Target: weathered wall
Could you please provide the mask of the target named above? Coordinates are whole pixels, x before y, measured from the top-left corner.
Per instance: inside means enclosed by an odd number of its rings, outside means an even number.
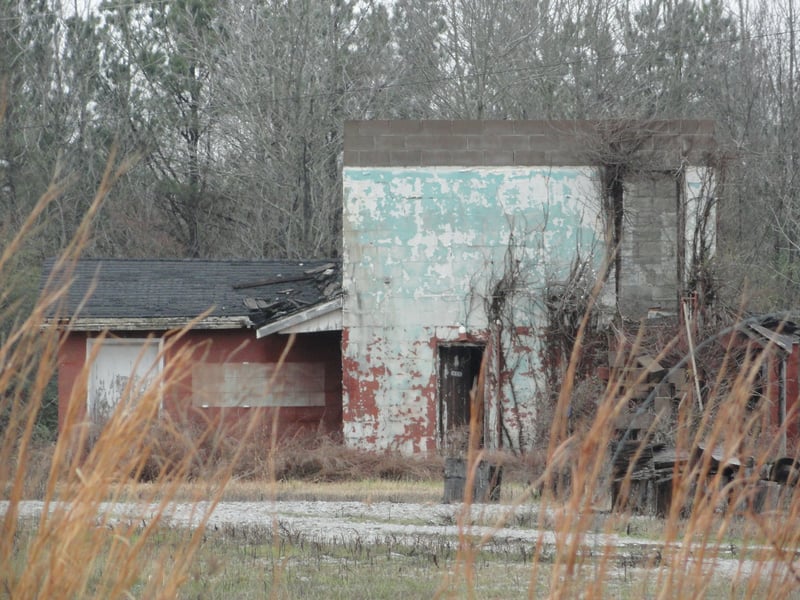
[[[489,341],[485,300],[503,271],[503,258],[513,226],[530,286],[515,301],[521,325],[537,328],[543,323],[541,293],[548,278],[564,279],[577,252],[588,258],[600,245],[602,227],[591,168],[401,168],[345,168],[344,271],[345,308],[343,313],[344,407],[344,434],[348,443],[361,447],[393,448],[406,452],[429,451],[437,447],[436,399],[437,347],[442,343],[457,341]],[[507,422],[530,423],[534,416],[538,362],[539,341],[532,339],[513,376],[519,400],[519,418]],[[488,415],[488,444],[495,445],[496,406]]]
[[[341,433],[342,398],[341,387],[341,338],[339,332],[326,332],[296,335],[294,344],[286,357],[287,365],[315,365],[314,372],[307,375],[319,380],[314,383],[313,389],[321,389],[324,400],[312,406],[221,406],[212,398],[197,396],[203,391],[195,389],[192,366],[202,371],[204,365],[232,364],[237,365],[277,363],[288,341],[289,336],[273,335],[257,341],[252,330],[196,330],[187,333],[164,358],[165,368],[170,369],[175,356],[188,349],[193,359],[181,378],[168,373],[166,377],[172,384],[163,396],[163,411],[177,421],[203,426],[207,423],[217,423],[222,427],[232,430],[246,425],[253,419],[259,419],[262,433],[270,433],[273,419],[278,419],[278,431],[283,435],[327,433],[338,437]],[[59,352],[58,386],[59,390],[59,429],[63,432],[66,425],[64,421],[75,386],[80,383],[86,357],[87,333],[74,332],[68,335]],[[78,389],[73,400],[79,403],[77,414],[79,423],[86,417],[86,390]],[[138,332],[126,337],[146,337],[148,332]],[[163,336],[163,332],[152,332],[155,337]],[[299,382],[301,386],[308,388],[308,382]]]
[[[626,178],[624,188],[624,220],[621,251],[622,255],[618,305],[621,313],[636,318],[646,316],[649,308],[657,307],[675,313],[679,286],[678,271],[675,259],[678,249],[678,233],[679,221],[677,188],[678,184],[674,175],[670,173],[649,173]]]
[[[671,313],[679,312],[678,304],[689,283],[693,244],[696,236],[704,236],[704,243],[714,251],[716,212],[713,204],[706,215],[705,208],[709,194],[713,195],[713,183],[706,168],[689,167],[679,172],[657,171],[627,175],[624,182],[624,219],[621,251],[622,255],[619,293],[616,303],[621,314],[634,320],[647,317],[649,309],[657,309]],[[702,231],[703,219],[710,221],[706,229]]]
[[[86,396],[87,392],[85,383],[82,379],[87,349],[86,334],[78,333],[72,333],[67,335],[59,347],[58,354],[58,422],[59,434],[65,430],[70,400],[74,392],[83,400],[77,411],[78,418],[83,419],[86,413]]]
[[[488,366],[485,438],[487,445],[528,443],[542,377],[540,332],[545,318],[541,294],[547,282],[564,279],[576,255],[600,268],[606,245],[599,167],[607,149],[630,143],[647,153],[652,172],[687,173],[685,166],[701,159],[713,145],[713,124],[705,121],[650,122],[638,129],[629,123],[558,121],[364,121],[345,124],[344,191],[343,427],[345,439],[353,446],[414,452],[436,450],[440,443],[437,377],[439,347],[451,343],[484,343]],[[686,277],[685,236],[690,235],[691,215],[682,214],[699,177],[694,173],[678,186],[673,176],[632,178],[626,182],[621,281],[627,292],[619,299],[631,318],[642,318],[653,304],[677,309],[677,287]],[[519,327],[510,357],[499,356],[495,323],[488,323],[485,301],[492,286],[504,272],[503,259],[512,231],[519,246],[514,252],[523,265],[525,288],[514,295],[515,324]],[[602,299],[615,305],[613,277]]]

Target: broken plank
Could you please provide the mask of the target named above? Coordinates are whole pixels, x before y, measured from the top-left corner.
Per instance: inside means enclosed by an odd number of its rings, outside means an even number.
[[[233,289],[242,289],[258,287],[275,284],[288,282],[301,281],[310,279],[309,275],[303,274],[301,275],[285,276],[280,276],[259,280],[255,280],[232,285]]]
[[[642,355],[637,357],[637,361],[648,373],[652,374],[656,374],[660,373],[664,371],[664,367],[657,361],[651,356],[647,355]]]
[[[311,269],[304,271],[305,274],[310,275],[321,273],[329,269],[332,269],[336,267],[336,263],[327,263]]]

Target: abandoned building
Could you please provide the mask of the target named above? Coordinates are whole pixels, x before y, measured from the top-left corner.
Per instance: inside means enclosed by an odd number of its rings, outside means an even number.
[[[58,354],[59,430],[63,432],[70,400],[79,404],[77,421],[102,424],[121,401],[155,380],[182,354],[189,356],[189,368],[183,369],[177,383],[162,391],[162,411],[179,422],[216,423],[231,429],[258,416],[269,429],[276,414],[279,428],[286,436],[305,431],[336,434],[341,430],[340,264],[332,261],[246,261],[86,259],[58,267],[52,259],[45,264],[45,289],[59,289],[69,281],[68,294],[47,320],[46,326],[57,326],[65,332]],[[170,335],[191,324],[191,329],[174,344],[164,344]],[[296,334],[279,370],[276,366],[287,347],[290,332]]]
[[[195,366],[163,400],[163,410],[183,418],[238,420],[279,410],[281,433],[301,430],[339,434],[352,447],[408,453],[456,452],[471,417],[479,421],[484,446],[526,449],[532,445],[539,404],[553,396],[544,372],[553,362],[545,339],[548,326],[580,315],[596,281],[603,282],[595,312],[601,320],[620,314],[632,319],[677,312],[703,261],[714,252],[715,184],[713,123],[705,121],[610,122],[568,121],[358,121],[345,124],[343,168],[343,260],[333,261],[80,260],[75,265],[68,299],[46,324],[63,328],[66,338],[59,354],[59,403],[62,416],[70,400],[81,402],[88,418],[102,420],[132,377],[144,380],[169,366],[171,357],[160,352],[166,335],[201,315],[181,344],[193,348]],[[485,364],[484,406],[472,408],[469,397],[481,365]],[[289,334],[297,333],[277,385],[268,386]],[[85,398],[76,393],[81,372],[93,356]],[[108,336],[98,349],[94,345],[101,334]],[[50,260],[44,278],[54,269]]]
[[[459,444],[459,434],[473,417],[478,419],[486,447],[530,448],[539,403],[553,397],[544,373],[550,350],[543,339],[549,322],[567,317],[557,307],[580,311],[597,278],[604,282],[597,313],[608,317],[617,313],[634,320],[653,314],[677,314],[682,298],[715,248],[714,124],[706,121],[611,122],[567,121],[364,121],[346,123],[344,136],[343,303],[342,326],[343,392],[343,434],[347,443],[360,448],[391,449],[407,453],[430,452]],[[472,410],[469,393],[482,362],[486,362],[485,405]]]

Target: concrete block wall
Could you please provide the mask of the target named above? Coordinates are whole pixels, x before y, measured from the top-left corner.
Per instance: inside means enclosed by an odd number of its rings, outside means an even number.
[[[580,166],[599,164],[607,151],[603,148],[611,140],[620,143],[636,143],[652,163],[662,168],[678,167],[686,160],[693,164],[703,162],[704,155],[715,148],[713,121],[703,120],[614,121],[574,121],[570,120],[538,121],[406,121],[373,120],[346,122],[344,132],[344,166]]]
[[[624,218],[622,242],[622,267],[620,277],[618,304],[621,314],[635,318],[646,317],[649,308],[657,307],[672,312],[676,311],[680,283],[676,259],[678,255],[678,230],[680,223],[678,212],[678,182],[674,173],[655,172],[626,178],[624,186]]]
[[[524,223],[531,233],[524,262],[536,287],[527,299],[532,305],[547,279],[565,278],[577,250],[600,266],[604,252],[604,220],[601,213],[599,166],[610,138],[636,144],[650,172],[625,181],[621,287],[620,298],[610,297],[629,318],[643,318],[652,305],[675,310],[682,263],[677,255],[689,230],[673,173],[688,163],[703,164],[714,147],[713,122],[678,120],[640,123],[600,121],[349,121],[344,128],[344,305],[343,309],[344,435],[348,444],[369,449],[397,449],[408,453],[437,451],[437,348],[444,343],[484,343],[489,353],[493,342],[480,295],[503,260],[511,222]],[[535,419],[535,396],[539,387],[541,340],[527,339],[528,357],[513,382],[522,400],[515,410],[520,428]],[[496,422],[504,400],[502,387],[488,391],[487,419]],[[487,445],[499,445],[498,431],[489,424]],[[542,321],[544,314],[533,315],[534,332]]]

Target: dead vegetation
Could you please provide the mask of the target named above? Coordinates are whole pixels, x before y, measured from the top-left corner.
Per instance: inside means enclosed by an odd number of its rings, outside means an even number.
[[[197,446],[197,431],[184,432],[179,439],[156,426],[151,435],[149,445],[152,449],[140,477],[144,481],[153,481],[172,472],[173,465],[180,464],[180,458],[190,452],[194,458],[183,476],[193,481],[207,480],[223,466],[229,470],[233,479],[240,481],[286,481],[291,480],[321,482],[350,481],[362,479],[376,479],[394,481],[417,481],[439,478],[442,467],[442,459],[436,456],[411,458],[392,452],[375,453],[346,447],[336,438],[322,434],[312,436],[304,435],[282,440],[274,445],[267,436],[253,434],[243,441],[238,437],[218,433]]]
[[[216,566],[198,573],[194,560],[206,537],[202,514],[193,529],[169,530],[170,542],[164,542],[162,517],[168,504],[185,493],[187,480],[209,484],[191,487],[191,499],[215,506],[233,479],[273,484],[283,479],[317,482],[365,478],[402,481],[439,479],[441,464],[436,457],[414,462],[392,454],[376,455],[348,449],[327,438],[286,440],[283,446],[254,437],[250,426],[234,440],[213,429],[189,432],[159,418],[159,395],[149,389],[126,411],[116,411],[101,430],[93,434],[67,413],[66,432],[53,446],[34,445],[36,416],[46,387],[53,375],[59,339],[54,331],[40,329],[46,306],[58,302],[63,290],[47,290],[29,316],[0,344],[0,407],[8,417],[0,445],[0,484],[6,504],[0,537],[0,595],[15,598],[56,597],[113,597],[178,598],[188,581],[226,571],[221,561],[239,562],[239,555],[215,556]],[[774,464],[781,432],[764,426],[768,402],[753,402],[753,386],[768,354],[719,344],[719,332],[702,342],[704,333],[697,329],[696,364],[720,364],[719,372],[691,370],[692,382],[678,400],[667,438],[677,454],[700,447],[718,449],[672,469],[665,515],[652,541],[655,551],[635,562],[652,578],[661,597],[705,597],[715,592],[723,596],[785,598],[800,592],[800,574],[796,566],[800,537],[800,500],[794,486],[793,462]],[[613,461],[614,445],[629,440],[633,466],[652,442],[657,426],[639,427],[636,440],[618,426],[620,415],[635,401],[646,402],[657,384],[647,380],[652,370],[641,358],[648,355],[665,369],[685,368],[686,348],[665,328],[623,339],[618,364],[641,370],[633,384],[609,383],[591,411],[568,410],[579,394],[591,399],[599,389],[578,381],[589,316],[585,312],[578,324],[563,374],[548,451],[521,458],[488,454],[477,448],[476,425],[472,422],[466,473],[472,478],[481,459],[503,465],[505,480],[530,480],[530,487],[513,502],[532,502],[537,490],[542,490],[534,543],[523,547],[527,581],[517,581],[515,590],[535,594],[542,579],[550,597],[605,597],[616,568],[616,547],[587,547],[610,489],[609,460]],[[501,518],[489,531],[472,532],[469,494],[455,521],[459,531],[435,595],[462,593],[474,597],[482,549],[512,517]],[[271,574],[258,592],[279,596],[287,590],[280,578],[288,569],[286,536],[270,529],[267,545],[274,560],[257,564]],[[130,480],[148,479],[136,492],[144,511],[125,522],[111,522],[97,510],[102,502],[130,498]],[[617,473],[619,519],[608,518],[600,531],[617,535],[629,509],[634,468]],[[765,467],[782,479],[775,503],[754,503]],[[33,525],[18,520],[19,503],[31,496],[43,498],[46,509]],[[720,589],[711,587],[712,574],[722,559],[735,562]],[[21,236],[0,254],[0,275],[20,242]],[[179,378],[187,359],[179,354],[170,375]],[[64,258],[77,256],[86,238],[79,237]],[[356,561],[373,560],[360,541]],[[114,177],[111,170],[98,195],[98,205]],[[78,405],[85,390],[78,386],[73,407]],[[642,382],[648,386],[647,398],[638,398]],[[36,212],[19,236],[35,224]],[[700,382],[701,395],[690,396]],[[781,427],[796,419],[792,412]],[[291,551],[303,545],[297,537]],[[59,191],[55,187],[42,206]],[[566,477],[566,486],[552,484]],[[153,384],[172,385],[168,379]]]

